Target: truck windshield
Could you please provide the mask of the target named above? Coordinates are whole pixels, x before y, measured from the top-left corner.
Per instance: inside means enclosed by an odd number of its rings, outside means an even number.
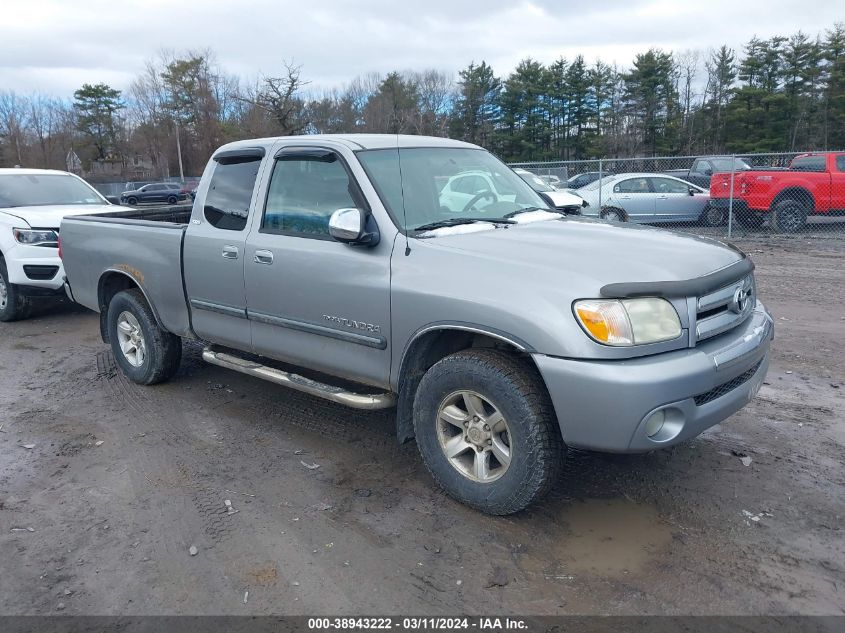
[[[547,207],[546,203],[517,174],[486,151],[478,149],[450,148],[391,148],[361,151],[356,154],[395,222],[404,230],[410,231],[435,223],[466,218],[484,218],[496,220],[523,209]]]
[[[58,174],[34,174],[23,173],[0,175],[0,208],[29,206],[68,205],[104,205],[109,203],[105,200],[91,187],[86,183],[70,175]]]

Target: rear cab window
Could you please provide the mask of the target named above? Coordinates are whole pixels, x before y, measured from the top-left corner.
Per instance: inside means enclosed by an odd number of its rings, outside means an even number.
[[[845,154],[836,155],[835,162],[837,171],[841,172],[845,172]]]
[[[262,155],[246,155],[235,155],[215,158],[216,164],[211,177],[203,208],[203,216],[213,227],[224,230],[242,231],[246,226]]]

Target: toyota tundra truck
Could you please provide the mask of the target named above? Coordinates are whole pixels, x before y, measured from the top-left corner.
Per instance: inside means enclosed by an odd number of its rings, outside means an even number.
[[[452,140],[396,135],[328,135],[240,141],[221,147],[211,158],[203,174],[192,211],[164,213],[137,210],[66,218],[61,225],[61,247],[70,298],[100,313],[100,331],[121,370],[135,383],[151,385],[175,376],[185,338],[201,341],[205,361],[357,409],[394,409],[398,441],[414,438],[430,475],[454,498],[492,514],[509,514],[525,508],[556,483],[568,447],[626,453],[668,447],[693,437],[744,407],[759,389],[768,367],[774,321],[757,297],[752,261],[737,249],[704,238],[571,216],[553,209],[514,172],[480,147]],[[484,174],[493,189],[444,192],[446,183],[461,174]]]
[[[747,170],[734,173],[719,173],[713,175],[710,186],[711,206],[727,210],[732,205],[734,215],[739,223],[748,228],[759,228],[768,216],[772,229],[784,233],[793,233],[799,231],[806,225],[808,217],[814,215],[845,215],[845,153],[831,153],[802,154],[795,157],[787,170]]]

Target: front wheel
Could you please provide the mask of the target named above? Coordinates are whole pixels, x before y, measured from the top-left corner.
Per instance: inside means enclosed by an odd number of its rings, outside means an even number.
[[[712,227],[724,225],[726,223],[727,215],[727,210],[709,205],[708,205],[700,217],[700,223],[705,226]]]
[[[31,299],[21,293],[19,287],[9,282],[8,271],[4,260],[0,257],[0,322],[10,322],[25,319],[31,314]]]
[[[426,467],[441,487],[455,499],[490,514],[505,515],[520,511],[543,496],[557,479],[563,460],[562,442],[552,404],[536,369],[527,360],[496,350],[469,349],[447,356],[429,369],[419,385],[414,406],[414,427],[419,450]]]
[[[135,196],[127,198],[127,203],[132,206],[136,206],[138,204],[138,200]]]
[[[151,310],[140,290],[132,289],[119,292],[112,299],[108,307],[107,322],[109,338],[115,360],[127,377],[135,383],[149,385],[165,381],[172,377],[177,370],[181,359],[181,339],[159,327]]]

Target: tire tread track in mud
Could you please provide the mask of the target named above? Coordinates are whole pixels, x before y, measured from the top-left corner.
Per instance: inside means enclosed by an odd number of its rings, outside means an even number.
[[[190,480],[190,475],[201,469],[196,466],[208,466],[207,462],[191,464],[183,458],[194,453],[208,457],[203,451],[197,451],[192,436],[184,427],[185,420],[178,412],[157,410],[155,400],[147,394],[154,388],[134,385],[116,365],[111,350],[97,353],[96,363],[97,377],[114,400],[129,409],[139,433],[152,432],[161,436],[167,446],[174,447],[180,453],[176,458],[171,454],[149,451],[143,442],[139,444],[139,451],[143,456],[139,463],[155,464],[164,461],[178,472],[188,474],[185,480],[180,481],[180,487],[189,489],[188,494],[202,522],[204,531],[213,543],[220,543],[231,535],[230,516],[219,494]],[[143,476],[149,479],[145,470],[141,469]]]

